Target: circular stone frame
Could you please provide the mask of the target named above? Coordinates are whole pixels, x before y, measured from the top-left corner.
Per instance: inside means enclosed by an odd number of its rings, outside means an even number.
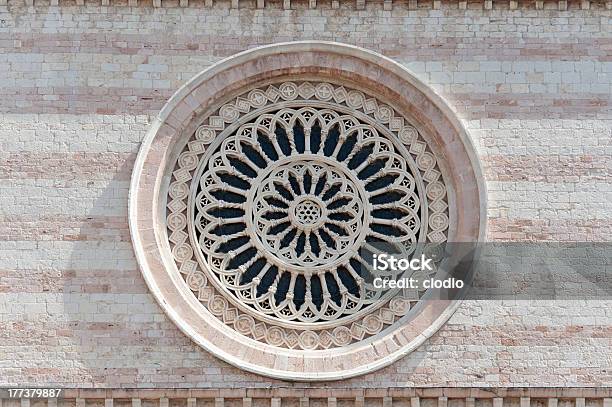
[[[164,311],[185,334],[212,354],[241,369],[279,379],[308,381],[315,380],[334,380],[356,376],[387,366],[417,348],[446,322],[457,308],[459,301],[422,298],[410,319],[403,318],[377,335],[343,347],[324,350],[298,350],[275,347],[241,335],[214,316],[198,301],[179,274],[168,243],[166,219],[166,200],[170,178],[179,153],[198,126],[198,119],[253,83],[291,78],[319,79],[339,83],[346,83],[387,100],[416,126],[436,155],[448,189],[450,219],[448,242],[476,242],[484,240],[486,215],[486,192],[476,152],[465,129],[446,102],[401,65],[379,54],[353,46],[330,42],[306,41],[264,46],[243,52],[219,62],[196,76],[174,94],[155,118],[138,154],[131,181],[129,201],[129,224],[136,257],[149,288]]]

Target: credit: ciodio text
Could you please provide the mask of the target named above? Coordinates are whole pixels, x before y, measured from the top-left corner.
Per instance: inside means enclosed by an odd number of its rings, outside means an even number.
[[[443,288],[448,289],[460,289],[464,287],[464,280],[452,278],[442,279],[430,278],[422,280],[423,281],[413,278],[399,278],[395,279],[378,277],[373,280],[373,284],[376,289],[393,289],[397,288],[402,289],[406,288],[415,289],[431,289],[429,288],[439,289]]]

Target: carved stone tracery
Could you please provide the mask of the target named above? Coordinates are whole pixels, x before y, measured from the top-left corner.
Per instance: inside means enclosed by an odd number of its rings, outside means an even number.
[[[360,253],[378,243],[400,244],[409,249],[418,243],[446,241],[449,222],[446,188],[433,153],[414,127],[391,107],[360,91],[324,82],[284,82],[249,91],[221,107],[216,115],[205,118],[179,157],[169,190],[167,225],[174,258],[186,283],[202,304],[215,316],[241,334],[274,346],[296,349],[324,349],[346,345],[377,334],[409,311],[424,293],[403,291],[382,294],[364,279],[365,261]]]

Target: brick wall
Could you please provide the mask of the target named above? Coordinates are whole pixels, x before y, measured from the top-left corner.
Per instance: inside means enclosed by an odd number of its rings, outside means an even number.
[[[245,0],[237,10],[222,0],[207,8],[195,1],[186,9],[164,0],[163,7],[88,4],[78,7],[68,1],[57,7],[37,3],[33,8],[11,1],[0,9],[0,384],[49,384],[90,387],[260,387],[288,385],[240,371],[211,356],[187,339],[162,312],[146,288],[135,261],[127,224],[127,196],[132,165],[150,121],[173,92],[196,73],[224,57],[258,45],[290,40],[317,39],[340,41],[372,49],[400,61],[447,99],[465,124],[478,149],[488,188],[488,238],[492,240],[610,241],[612,237],[612,10],[593,2],[588,10],[570,2],[568,11],[559,11],[556,3],[545,2],[543,10],[521,3],[515,11],[502,1],[486,11],[480,3],[470,3],[464,11],[451,2],[436,10],[424,3],[417,11],[398,1],[390,12],[374,1],[357,11],[352,3],[343,3],[336,9],[321,1],[315,9],[294,0],[291,11],[270,4],[263,10]],[[358,378],[332,384],[336,387],[439,386],[612,386],[612,300],[555,302],[466,302],[445,326],[417,351],[386,369]]]

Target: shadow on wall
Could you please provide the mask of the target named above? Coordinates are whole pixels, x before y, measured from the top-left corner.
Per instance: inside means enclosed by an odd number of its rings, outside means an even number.
[[[70,244],[70,257],[59,272],[65,278],[62,293],[64,327],[58,335],[65,359],[58,363],[65,367],[57,371],[58,380],[55,384],[68,386],[91,387],[232,387],[237,383],[272,383],[255,375],[245,374],[219,360],[200,348],[181,332],[163,312],[149,291],[136,263],[130,238],[127,217],[127,204],[129,185],[134,158],[124,162],[116,171],[112,179],[87,181],[87,196],[95,197],[81,224],[77,226],[75,239]]]

